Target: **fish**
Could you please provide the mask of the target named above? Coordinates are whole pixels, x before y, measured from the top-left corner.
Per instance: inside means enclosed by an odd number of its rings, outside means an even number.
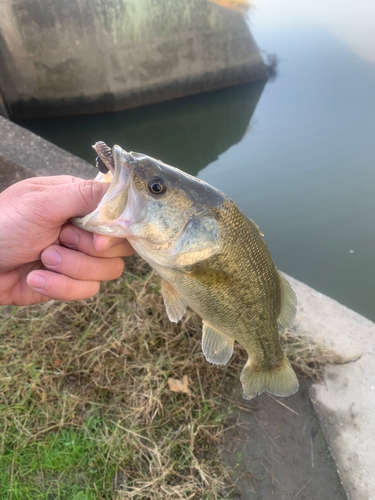
[[[228,196],[209,184],[161,161],[141,153],[127,152],[116,144],[112,149],[100,140],[93,147],[98,155],[97,164],[101,170],[95,179],[100,182],[110,182],[109,187],[96,209],[86,216],[71,220],[76,226],[91,232],[127,239],[138,254],[145,259],[161,278],[161,289],[168,317],[173,322],[177,322],[185,315],[187,305],[202,318],[202,350],[207,361],[219,365],[226,365],[232,356],[235,340],[247,351],[248,359],[240,375],[244,399],[251,399],[266,391],[277,396],[290,396],[298,390],[299,384],[295,372],[282,350],[279,339],[280,331],[288,327],[296,315],[296,297],[289,283],[276,268],[258,225],[242,212]]]

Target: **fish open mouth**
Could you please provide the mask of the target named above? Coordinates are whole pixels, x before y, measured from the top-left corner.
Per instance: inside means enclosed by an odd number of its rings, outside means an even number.
[[[73,224],[83,229],[100,234],[110,235],[124,237],[124,230],[123,225],[117,223],[127,203],[128,194],[131,177],[131,165],[135,160],[132,155],[116,145],[112,149],[106,145],[103,141],[98,141],[92,146],[97,154],[96,165],[100,172],[95,178],[96,181],[110,183],[109,187],[96,209],[85,217],[72,219]]]

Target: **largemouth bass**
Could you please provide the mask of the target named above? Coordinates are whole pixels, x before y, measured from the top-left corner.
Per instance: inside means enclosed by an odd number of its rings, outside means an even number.
[[[162,294],[170,321],[178,322],[185,313],[187,305],[203,319],[202,351],[210,363],[225,365],[231,359],[235,339],[247,352],[248,358],[240,377],[243,387],[243,398],[250,399],[266,391],[278,396],[288,396],[298,391],[298,380],[289,362],[281,350],[279,339],[279,329],[288,327],[295,315],[296,301],[294,293],[288,282],[276,269],[267,246],[257,225],[242,212],[225,194],[208,184],[160,161],[140,153],[128,152],[115,145],[112,150],[102,141],[93,146],[98,155],[97,163],[101,171],[95,179],[111,184],[96,210],[82,218],[72,220],[76,226],[95,233],[127,238],[137,253],[148,262],[162,278]]]

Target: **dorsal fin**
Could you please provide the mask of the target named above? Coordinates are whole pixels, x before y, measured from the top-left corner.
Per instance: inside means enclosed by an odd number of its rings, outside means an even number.
[[[287,280],[279,273],[281,289],[281,308],[278,319],[280,326],[284,329],[288,328],[292,322],[295,317],[296,313],[296,309],[297,303],[296,296],[291,286]]]

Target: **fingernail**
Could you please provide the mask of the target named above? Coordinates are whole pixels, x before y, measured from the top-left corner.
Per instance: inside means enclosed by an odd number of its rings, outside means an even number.
[[[61,263],[62,259],[62,257],[60,253],[55,249],[51,248],[49,248],[42,253],[41,259],[44,265],[49,266],[56,266]]]
[[[72,228],[70,227],[61,232],[60,237],[60,241],[65,245],[71,246],[75,246],[78,245],[79,241],[79,233]]]
[[[28,285],[32,288],[36,290],[40,290],[44,288],[46,284],[46,280],[43,276],[36,273],[32,273],[28,275],[27,280]]]

